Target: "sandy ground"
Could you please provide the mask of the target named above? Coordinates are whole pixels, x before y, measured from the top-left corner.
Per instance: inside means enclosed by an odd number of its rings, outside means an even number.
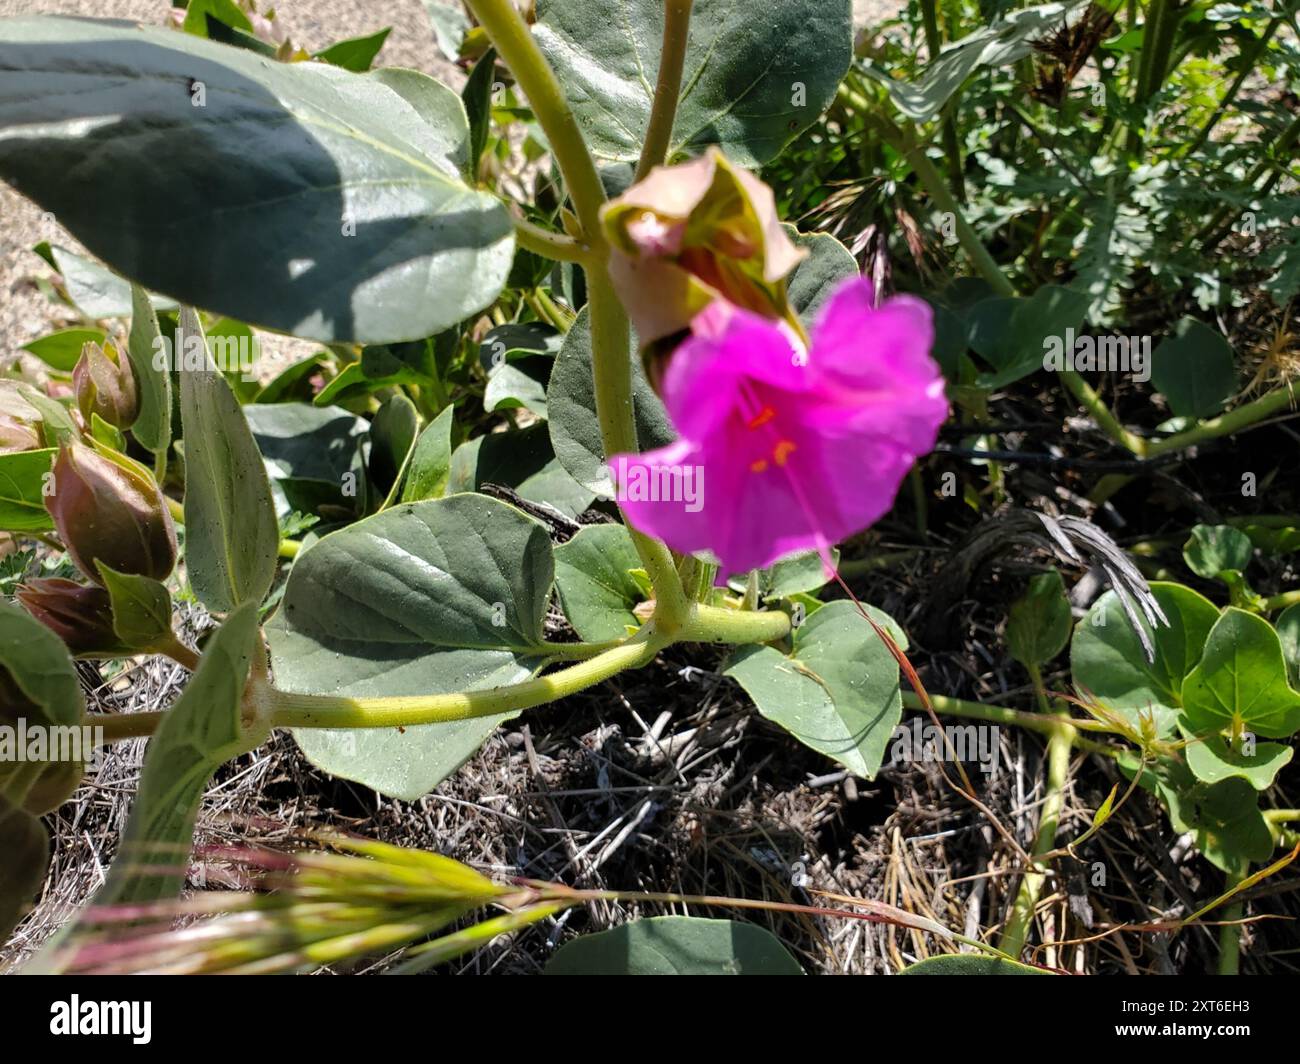
[[[271,5],[295,42],[312,51],[340,39],[371,33],[389,25],[393,28],[376,65],[404,66],[425,71],[458,88],[463,76],[437,52],[422,0],[385,0],[381,5],[359,0],[281,0]],[[47,300],[33,284],[33,278],[52,273],[31,248],[43,239],[79,251],[80,243],[34,206],[0,183],[0,366],[8,362],[26,342],[70,322],[62,307]],[[147,24],[161,24],[170,5],[166,0],[0,0],[0,17],[40,14],[58,14],[128,19]],[[312,345],[279,337],[263,336],[264,369],[309,352]],[[898,9],[898,0],[854,0],[855,24],[862,26]]]

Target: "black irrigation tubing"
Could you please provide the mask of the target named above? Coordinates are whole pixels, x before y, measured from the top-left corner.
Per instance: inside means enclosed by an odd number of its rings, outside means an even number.
[[[1090,459],[1015,450],[990,450],[952,447],[942,443],[935,446],[935,453],[968,460],[994,461],[1009,464],[1050,466],[1069,469],[1077,469],[1101,473],[1135,473],[1177,463],[1186,460],[1186,452],[1173,452],[1148,459]]]

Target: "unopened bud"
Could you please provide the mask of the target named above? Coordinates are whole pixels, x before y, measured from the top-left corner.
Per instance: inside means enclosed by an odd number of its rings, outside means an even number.
[[[64,578],[44,578],[31,580],[17,588],[15,595],[30,615],[58,635],[73,655],[89,657],[116,657],[131,653],[114,632],[112,607],[109,594],[104,588],[94,585],[83,585]]]
[[[81,571],[98,584],[102,580],[95,562],[99,561],[119,572],[165,580],[174,566],[177,549],[176,531],[160,491],[147,470],[123,456],[111,457],[86,445],[77,443],[62,446],[53,468],[55,489],[45,502],[66,548]]]
[[[106,423],[118,429],[126,429],[135,421],[139,411],[138,394],[131,364],[110,343],[106,349],[93,341],[83,345],[82,353],[73,371],[73,384],[78,407],[87,425],[91,425],[92,415],[96,414]]]
[[[0,413],[0,455],[37,449],[41,447],[41,439],[36,427],[14,417]]]

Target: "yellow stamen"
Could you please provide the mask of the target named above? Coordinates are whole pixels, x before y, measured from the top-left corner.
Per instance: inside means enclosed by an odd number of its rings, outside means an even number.
[[[773,453],[773,458],[777,465],[784,467],[790,454],[797,450],[796,444],[789,440],[780,440],[776,446]]]
[[[750,466],[751,471],[755,473],[763,473],[767,468],[768,464],[765,459],[756,459]]]
[[[764,406],[760,412],[747,423],[747,428],[753,430],[758,428],[767,423],[775,417],[775,410],[770,406]]]

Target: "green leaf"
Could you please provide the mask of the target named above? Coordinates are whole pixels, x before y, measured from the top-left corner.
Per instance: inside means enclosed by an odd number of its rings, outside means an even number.
[[[0,600],[0,673],[8,672],[22,694],[40,713],[46,722],[55,725],[75,725],[81,721],[85,711],[85,698],[72,660],[64,644],[55,634],[16,605]],[[0,706],[0,720],[12,712],[14,706]]]
[[[1199,660],[1207,637],[1218,616],[1218,609],[1201,595],[1179,584],[1153,582],[1150,589],[1170,625],[1153,628],[1143,619],[1141,623],[1155,646],[1155,662],[1148,662],[1140,642],[1113,591],[1105,592],[1076,626],[1071,645],[1071,664],[1074,683],[1137,723],[1141,712],[1152,710],[1159,734],[1171,734],[1182,699],[1183,681]]]
[[[467,494],[395,507],[326,536],[299,556],[291,572],[280,613],[269,629],[277,684],[289,691],[356,697],[429,694],[489,688],[528,679],[546,654],[541,635],[553,578],[553,557],[545,528],[516,509],[483,496]],[[472,755],[497,725],[514,713],[450,723],[397,729],[295,730],[295,739],[316,767],[396,797],[413,799],[429,791]]]
[[[1237,389],[1237,379],[1232,349],[1222,335],[1196,319],[1184,316],[1175,326],[1173,335],[1161,342],[1152,353],[1151,383],[1166,398],[1173,413],[1180,417],[1203,418],[1218,414]]]
[[[764,569],[758,571],[758,592],[763,602],[773,602],[799,594],[816,591],[825,585],[828,580],[820,554],[815,551],[808,551],[785,558]],[[742,594],[747,588],[748,573],[730,577],[728,584],[734,590]],[[839,551],[835,549],[831,551],[833,564],[838,565]]]
[[[972,347],[994,367],[995,373],[980,375],[979,385],[990,389],[1002,387],[1051,365],[1045,360],[1051,352],[1050,342],[1056,339],[1064,356],[1067,333],[1072,329],[1076,334],[1082,325],[1088,302],[1087,296],[1074,290],[1054,285],[1043,285],[1030,298],[1013,300],[1003,328],[990,337],[984,330],[972,336]],[[1000,300],[997,305],[1000,312],[1009,308]]]
[[[4,860],[0,862],[0,942],[7,940],[10,933],[24,915],[26,909],[43,884],[49,862],[50,844],[46,830],[37,817],[14,805],[0,793],[0,853],[4,853]]]
[[[622,638],[630,627],[640,627],[640,622],[631,610],[646,597],[631,572],[642,565],[627,529],[622,524],[600,524],[583,528],[567,542],[556,547],[554,552],[556,586],[565,615],[576,632],[584,641],[601,642]]]
[[[575,518],[592,504],[594,493],[571,476],[554,455],[546,425],[539,423],[522,430],[493,433],[473,439],[457,448],[453,454],[447,491],[458,492],[481,490],[486,483],[511,487],[525,500],[549,505],[566,517]]]
[[[376,57],[382,48],[393,27],[386,27],[373,34],[345,39],[313,54],[315,58],[349,71],[360,73],[369,71]]]
[[[547,963],[546,975],[802,975],[802,967],[770,932],[756,925],[733,921],[691,917],[669,916],[642,919],[605,931],[579,937],[565,944]]]
[[[59,372],[71,373],[79,359],[84,345],[90,342],[102,344],[106,338],[106,333],[101,329],[67,328],[61,329],[23,345],[22,349],[30,352]]]
[[[526,408],[540,418],[547,419],[546,386],[552,366],[550,360],[538,359],[514,363],[503,363],[489,373],[483,399],[484,408],[491,412],[507,409]]]
[[[1189,568],[1198,575],[1207,579],[1214,579],[1224,572],[1241,572],[1247,567],[1253,556],[1253,544],[1245,532],[1227,525],[1211,526],[1199,524],[1192,529],[1191,534],[1183,550],[1183,556]]]
[[[1252,743],[1253,752],[1248,753],[1238,744],[1230,745],[1224,737],[1216,733],[1198,739],[1193,731],[1183,727],[1183,737],[1188,741],[1184,751],[1188,769],[1198,780],[1211,784],[1235,777],[1242,778],[1258,791],[1263,791],[1272,786],[1279,771],[1292,760],[1293,753],[1292,747],[1277,743]]]
[[[1187,675],[1182,688],[1184,718],[1196,733],[1230,729],[1235,735],[1244,729],[1272,738],[1285,738],[1300,730],[1300,694],[1290,688],[1278,634],[1260,617],[1236,608],[1226,609],[1209,632],[1199,664]]]
[[[423,4],[430,22],[438,50],[450,63],[456,63],[460,56],[461,42],[471,26],[459,4],[451,5],[442,0],[423,0]]]
[[[137,382],[140,404],[139,415],[130,430],[142,446],[156,454],[166,451],[171,442],[172,398],[171,374],[168,366],[158,364],[156,357],[162,347],[160,330],[156,313],[145,290],[137,285],[131,285],[132,311],[131,323],[127,344],[127,354]]]
[[[337,506],[355,509],[363,471],[361,452],[370,425],[363,419],[338,407],[319,408],[303,403],[247,404],[243,411],[271,481],[278,514],[286,514],[308,499],[325,500]]]
[[[985,954],[962,954],[931,957],[902,969],[898,974],[902,975],[977,976],[988,976],[1049,975],[1054,974],[1043,969]]]
[[[1267,860],[1273,850],[1272,836],[1258,806],[1258,794],[1245,780],[1236,778],[1213,784],[1198,782],[1184,764],[1170,760],[1163,760],[1146,766],[1138,782],[1146,789],[1157,795],[1169,816],[1171,826],[1180,834],[1192,832],[1199,852],[1216,867],[1229,874],[1244,875],[1251,863]],[[1118,762],[1123,772],[1131,778],[1138,767],[1135,759],[1129,757]]]
[[[146,649],[156,647],[172,633],[172,607],[170,593],[163,583],[148,577],[117,572],[98,560],[96,564],[103,584],[109,593],[112,607],[114,631],[124,645],[131,648]]]
[[[475,64],[461,93],[466,112],[470,132],[469,147],[469,173],[477,174],[479,162],[486,144],[491,125],[492,93],[495,82],[496,52],[490,47]]]
[[[555,455],[572,477],[598,496],[613,499],[614,487],[606,466],[599,421],[596,415],[590,328],[588,310],[584,307],[567,333],[551,374],[547,392],[548,426]],[[641,451],[654,449],[672,442],[675,436],[662,402],[650,387],[638,360],[634,358],[632,368],[633,410]]]
[[[309,400],[313,397],[310,377],[327,362],[329,355],[328,351],[319,351],[293,363],[278,374],[259,391],[255,399],[257,404],[275,404]]]
[[[440,498],[446,495],[452,455],[451,437],[454,415],[454,407],[448,406],[422,431],[409,458],[407,473],[402,486],[401,502],[412,502]]]
[[[107,269],[99,263],[61,247],[42,242],[33,249],[59,273],[71,302],[86,318],[95,319],[122,317],[132,313],[133,300],[130,282]],[[151,305],[157,310],[174,310],[177,306],[175,301],[154,295],[150,297]],[[4,74],[2,45],[0,47],[0,75]],[[0,108],[0,128],[2,128],[4,112]],[[0,41],[4,41],[3,26],[0,26]],[[0,173],[4,165],[0,162]]]
[[[802,130],[814,123],[830,103],[851,60],[852,34],[849,0],[767,0],[760,14],[751,7],[723,0],[696,0],[691,16],[680,98],[667,156],[694,155],[716,143],[736,164],[753,167],[771,160]],[[657,0],[539,0],[533,34],[557,75],[594,154],[605,160],[637,160],[651,112],[663,35],[663,4]]]
[[[786,728],[797,740],[835,760],[857,775],[872,780],[882,764],[890,738],[903,713],[898,666],[889,650],[850,602],[836,601],[817,609],[794,634],[793,649],[788,656],[769,646],[745,646],[734,653],[724,672],[741,683],[762,715]]]
[[[247,601],[262,602],[277,572],[278,524],[266,470],[242,408],[222,374],[213,365],[203,341],[203,370],[183,369],[180,375],[180,402],[186,459],[185,522],[185,561],[190,582],[199,600],[213,612],[225,613]],[[204,338],[196,312],[187,307],[181,311],[180,331],[188,345],[193,337]]]
[[[1300,689],[1300,603],[1287,608],[1278,616],[1275,625],[1287,670],[1288,684],[1295,689]]]
[[[1043,665],[1055,658],[1069,641],[1072,619],[1070,606],[1060,573],[1054,570],[1033,576],[1024,595],[1011,606],[1006,635],[1009,650],[1013,658],[1027,667]]]
[[[0,21],[0,73],[6,88],[0,107],[0,175],[51,212],[96,255],[141,284],[241,321],[324,341],[381,342],[430,336],[488,306],[500,291],[513,261],[513,229],[500,200],[463,183],[470,132],[457,94],[414,71],[380,71],[362,76],[321,63],[278,63],[244,50],[165,30],[83,19],[25,18]],[[148,219],[149,240],[123,238],[123,224],[128,219]]]
[[[834,237],[823,233],[800,234],[791,226],[783,226],[798,247],[808,250],[809,254],[798,263],[787,279],[787,292],[790,302],[805,323],[810,325],[815,321],[818,311],[840,283],[859,274],[857,263],[847,248]]]
[[[187,33],[202,37],[208,37],[208,21],[209,17],[229,27],[249,33],[253,33],[253,26],[246,13],[240,9],[233,0],[188,0],[182,28]]]
[[[393,395],[379,410],[370,424],[369,478],[389,506],[395,498],[402,475],[419,433],[419,415],[412,401],[403,394]]]
[[[1065,14],[1083,0],[1065,0],[1011,12],[1002,18],[995,18],[943,49],[938,58],[931,62],[920,77],[910,82],[895,80],[868,62],[865,71],[883,83],[896,107],[914,122],[923,123],[932,120],[972,73],[982,67],[1010,64],[1032,53],[1032,43],[1062,21]]]
[[[64,443],[78,442],[81,438],[81,430],[73,420],[68,406],[30,385],[24,385],[19,388],[22,397],[38,414],[41,422],[44,441],[50,446],[56,448]]]
[[[53,529],[53,522],[45,507],[43,489],[57,452],[53,448],[0,454],[0,529],[12,532],[43,532]]]
[[[208,780],[219,765],[256,745],[260,738],[245,732],[241,724],[241,701],[256,645],[258,615],[255,602],[247,602],[232,611],[222,626],[210,636],[198,667],[177,702],[171,707],[149,744],[138,789],[117,856],[96,904],[147,902],[174,897],[183,885],[197,812]]]

